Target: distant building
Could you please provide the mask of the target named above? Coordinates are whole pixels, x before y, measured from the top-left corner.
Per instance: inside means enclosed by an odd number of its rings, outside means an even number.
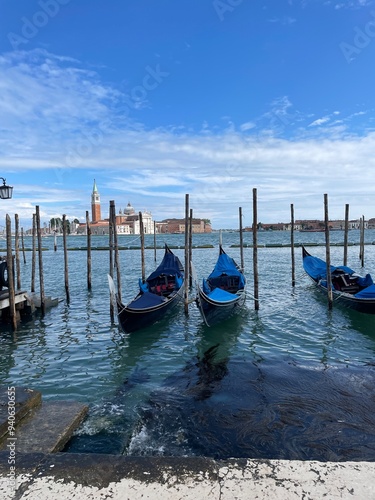
[[[156,222],[156,229],[158,233],[180,234],[185,232],[185,219],[177,219],[174,218],[170,219],[166,219],[160,222]],[[201,219],[192,219],[192,233],[211,233],[212,231],[211,224],[207,220]]]
[[[116,214],[116,220],[117,230],[119,234],[140,234],[140,227],[139,214],[136,214],[135,211],[130,202],[129,202],[124,210],[120,209],[118,214]],[[145,234],[154,234],[154,226],[151,212],[145,210],[142,214],[142,220]]]
[[[360,229],[361,224],[361,220],[359,219],[355,220],[350,220],[348,223],[349,229]],[[367,229],[368,227],[368,221],[364,221],[364,228]]]
[[[325,222],[321,220],[312,219],[314,220],[296,220],[294,224],[294,231],[325,231]],[[265,224],[261,223],[258,224],[258,230],[291,231],[291,222],[287,223],[269,223]],[[329,220],[329,230],[345,230],[345,220]],[[361,220],[354,220],[348,221],[348,230],[356,229],[360,229]],[[366,221],[364,221],[365,229],[375,229],[375,217]],[[244,227],[244,231],[252,231],[252,226]]]
[[[95,222],[101,221],[101,210],[100,195],[97,188],[96,182],[94,179],[93,193],[92,191],[91,199],[92,219],[91,218],[92,223],[97,223]]]
[[[100,196],[95,179],[91,196],[91,219],[90,224],[91,234],[96,235],[104,235],[109,233],[109,219],[101,219],[101,205]],[[139,213],[136,213],[130,202],[129,202],[125,209],[120,209],[116,216],[117,234],[140,234],[140,226]],[[145,234],[154,234],[154,224],[152,218],[151,212],[145,210],[142,214],[142,220]],[[78,234],[86,234],[86,223],[78,224],[77,231]]]

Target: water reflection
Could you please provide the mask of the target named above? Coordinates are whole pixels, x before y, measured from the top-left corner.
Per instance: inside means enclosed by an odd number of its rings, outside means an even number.
[[[328,313],[326,298],[307,287],[307,279],[298,280],[294,291],[289,284],[281,291],[280,285],[290,273],[290,249],[268,248],[260,251],[259,258],[261,310],[255,313],[252,299],[248,296],[246,312],[212,328],[205,327],[195,305],[191,304],[188,318],[182,310],[170,321],[160,323],[138,335],[124,335],[110,322],[107,278],[108,256],[106,252],[93,252],[93,289],[87,293],[85,252],[74,252],[69,259],[71,290],[69,307],[63,302],[44,316],[19,327],[15,337],[9,332],[2,332],[0,377],[3,384],[16,384],[40,390],[44,399],[73,399],[90,404],[89,417],[80,430],[71,450],[112,453],[186,455],[283,457],[357,459],[363,454],[364,459],[374,460],[372,430],[374,422],[373,364],[375,344],[373,318],[337,307]],[[61,298],[65,296],[61,253],[47,252],[43,255],[46,290]],[[140,275],[139,251],[124,251],[121,257],[124,289],[133,297],[134,276]],[[213,249],[194,249],[194,257],[199,273],[216,262],[217,250]],[[224,244],[237,243],[238,235],[225,234]],[[212,242],[215,237],[194,235],[197,242]],[[284,239],[282,234],[261,234],[263,239]],[[246,248],[244,261],[251,262],[252,249]],[[183,237],[174,234],[173,241],[183,243]],[[368,258],[375,250],[372,246],[366,250]]]
[[[360,460],[375,461],[375,406],[374,371],[361,368],[353,369],[310,369],[290,363],[246,363],[235,358],[226,364],[207,362],[212,353],[213,347],[199,363],[187,365],[184,370],[169,378],[163,387],[152,394],[148,405],[144,407],[138,427],[127,452],[132,455],[147,454],[198,455],[216,458],[245,457],[272,459],[335,461]]]

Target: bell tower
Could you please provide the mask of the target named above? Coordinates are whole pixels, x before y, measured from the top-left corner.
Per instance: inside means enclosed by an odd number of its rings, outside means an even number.
[[[100,195],[97,188],[96,181],[94,180],[93,190],[92,192],[91,199],[92,217],[92,221],[93,223],[98,221],[101,220],[101,212]]]

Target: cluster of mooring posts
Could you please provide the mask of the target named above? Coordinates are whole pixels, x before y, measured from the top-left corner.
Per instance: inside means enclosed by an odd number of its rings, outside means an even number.
[[[185,238],[184,253],[185,263],[184,267],[185,271],[185,282],[190,284],[185,289],[184,306],[186,315],[188,312],[189,303],[193,301],[189,297],[189,289],[192,285],[192,274],[191,270],[192,254],[192,228],[193,210],[189,208],[189,194],[185,194]],[[257,189],[253,188],[253,217],[252,230],[253,240],[252,244],[253,250],[253,283],[254,289],[252,298],[254,302],[255,311],[260,309],[259,292],[258,253],[258,222],[257,199]],[[115,213],[115,203],[111,200],[110,205],[110,237],[109,245],[110,253],[110,270],[109,274],[113,278],[114,267],[117,272],[118,296],[121,301],[121,282]],[[324,217],[327,275],[328,287],[328,306],[331,310],[333,302],[331,278],[330,273],[330,251],[329,228],[328,205],[328,195],[324,193]],[[295,272],[295,254],[294,227],[295,223],[294,214],[294,205],[291,203],[291,240],[290,244],[291,250],[291,282],[293,288],[296,283]],[[344,240],[344,252],[343,265],[347,266],[349,215],[349,205],[345,204],[345,211]],[[140,227],[142,271],[142,280],[145,281],[145,258],[144,231],[141,212],[139,213]],[[244,265],[242,215],[242,207],[239,207],[240,263],[241,270],[244,271]],[[359,257],[361,261],[361,266],[364,267],[364,237],[365,219],[362,215],[360,223],[360,250]],[[110,309],[111,318],[113,321],[114,315],[114,304],[111,302]],[[154,257],[156,262],[156,249],[155,230],[154,233]]]
[[[332,310],[333,302],[333,297],[331,275],[330,243],[329,217],[328,202],[328,194],[324,194],[324,217],[325,237],[326,259],[327,292],[328,296],[328,308]],[[345,204],[344,238],[343,266],[347,266],[348,246],[349,214],[349,204]],[[295,266],[294,247],[295,249],[294,240],[294,207],[291,203],[291,250],[292,272],[292,286],[295,287]],[[362,269],[364,266],[364,240],[365,218],[363,215],[360,220],[360,228],[359,257]]]
[[[36,206],[36,212],[33,216],[32,229],[32,260],[30,293],[22,289],[21,282],[20,247],[20,240],[19,219],[18,214],[15,214],[14,247],[14,256],[13,253],[11,220],[8,214],[6,216],[6,257],[2,257],[0,267],[1,274],[0,281],[0,313],[2,320],[9,321],[13,330],[17,330],[17,325],[22,316],[27,316],[33,313],[36,308],[40,309],[42,316],[45,314],[46,306],[56,305],[57,301],[45,296],[44,287],[43,266],[42,253],[43,249],[40,222],[40,215],[39,206]],[[40,297],[36,296],[35,291],[36,258],[38,252],[39,276],[39,281]],[[21,247],[24,265],[26,262],[26,255],[24,241],[24,231],[21,227]]]
[[[185,314],[188,316],[189,304],[195,300],[189,297],[189,292],[192,286],[192,270],[191,266],[192,260],[192,232],[193,211],[189,206],[189,194],[185,194],[185,217],[184,272],[184,279],[187,284],[184,291],[184,306]],[[109,274],[113,280],[114,274],[114,270],[116,270],[117,289],[117,295],[121,303],[121,281],[119,257],[119,250],[117,236],[115,201],[110,201],[109,220]],[[140,234],[140,240],[142,279],[143,283],[146,279],[145,272],[145,250],[144,229],[141,212],[139,212]],[[241,262],[241,270],[244,270],[243,238],[242,223],[242,209],[240,206],[239,211],[240,256]],[[254,283],[255,295],[254,293],[255,308],[258,309],[258,279],[257,266],[254,265]],[[110,301],[110,311],[111,321],[114,321],[116,304]],[[154,225],[154,259],[156,263],[156,239],[155,222]],[[255,253],[254,262],[256,261],[256,245],[254,244]],[[255,201],[256,199],[256,189],[255,191]],[[256,238],[256,229],[254,233]]]
[[[21,314],[31,314],[37,306],[44,316],[46,309],[46,305],[57,305],[57,299],[52,300],[45,297],[44,286],[42,249],[42,237],[39,206],[37,206],[32,223],[32,259],[30,295],[21,288],[20,243],[24,263],[26,263],[23,228],[19,229],[19,217],[15,214],[15,240],[13,257],[11,222],[9,215],[6,215],[6,257],[0,257],[0,304],[0,315],[4,318],[9,319],[13,329],[16,330]],[[109,207],[109,275],[113,278],[116,270],[117,294],[120,301],[122,296],[118,238],[117,234],[115,202],[111,199]],[[189,284],[185,289],[184,303],[185,313],[188,314],[188,307],[191,300],[188,295],[192,285],[191,263],[192,259],[192,231],[193,211],[189,206],[189,194],[185,194],[185,233],[184,256],[185,282]],[[252,231],[253,239],[252,244],[253,252],[253,297],[255,311],[259,309],[258,236],[257,190],[253,188],[253,213]],[[328,195],[324,193],[324,215],[328,294],[328,305],[331,310],[333,301],[330,274],[330,252],[328,202]],[[63,237],[64,273],[66,300],[70,302],[68,262],[67,233],[67,221],[64,213],[63,218]],[[90,291],[92,287],[91,231],[88,211],[86,211],[87,259],[87,287]],[[295,273],[294,206],[291,203],[291,283],[293,288],[296,283]],[[139,213],[142,280],[145,280],[145,235],[141,211]],[[349,204],[345,208],[344,247],[343,265],[347,266],[349,215]],[[240,268],[244,271],[244,265],[242,216],[242,207],[239,207]],[[364,265],[364,236],[365,220],[363,215],[360,221],[360,249],[359,256],[362,268]],[[38,252],[39,284],[40,298],[35,295],[36,256]],[[156,225],[154,221],[154,259],[156,263]],[[110,300],[110,311],[111,321],[115,316],[115,306]],[[53,249],[57,250],[56,234]],[[3,290],[4,285],[8,290]]]

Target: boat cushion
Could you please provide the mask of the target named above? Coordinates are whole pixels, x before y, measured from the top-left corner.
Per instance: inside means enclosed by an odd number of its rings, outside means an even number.
[[[183,284],[183,278],[178,276],[179,275],[175,275],[176,289],[177,290],[179,290]]]
[[[357,282],[358,280],[358,284],[362,287],[368,287],[373,284],[373,282],[372,278],[370,274],[366,274],[366,276],[364,277],[360,277],[359,275]]]
[[[226,302],[231,301],[237,298],[237,295],[226,291],[219,288],[215,288],[213,291],[208,294],[208,297],[213,300],[220,302]]]
[[[375,285],[373,284],[364,289],[354,295],[357,298],[375,298]]]
[[[203,277],[202,286],[203,292],[207,295],[209,295],[211,289],[210,289],[209,285],[208,285],[206,280]]]
[[[167,300],[162,296],[154,294],[149,292],[145,292],[137,298],[130,303],[129,303],[127,307],[133,309],[142,309],[156,306],[160,304],[161,304]]]
[[[139,278],[139,287],[142,293],[145,293],[149,291],[149,286],[147,282],[143,283],[141,278]]]

